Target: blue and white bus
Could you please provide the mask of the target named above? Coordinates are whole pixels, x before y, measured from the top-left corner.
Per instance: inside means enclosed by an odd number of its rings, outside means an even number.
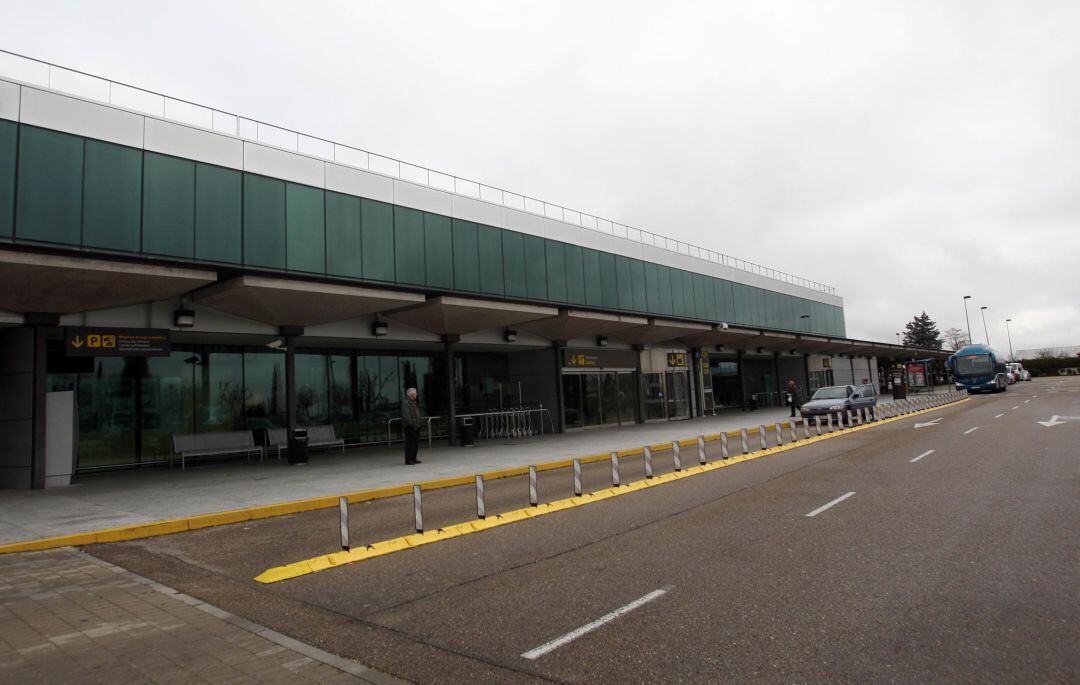
[[[985,345],[966,345],[949,357],[946,362],[946,368],[953,372],[957,389],[966,389],[969,393],[992,392],[999,392],[1007,390],[1008,384],[1006,365],[1003,356],[995,350]]]

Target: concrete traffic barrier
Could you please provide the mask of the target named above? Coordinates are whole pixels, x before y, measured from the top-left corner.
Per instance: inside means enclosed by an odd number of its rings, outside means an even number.
[[[340,531],[340,538],[341,548],[346,551],[350,550],[349,527],[348,498],[342,495],[339,499]]]
[[[484,481],[483,475],[475,475],[475,487],[477,514],[477,518],[483,520],[486,516]]]
[[[424,528],[422,506],[422,499],[421,486],[418,484],[413,485],[414,513],[414,528],[417,533],[424,533]]]

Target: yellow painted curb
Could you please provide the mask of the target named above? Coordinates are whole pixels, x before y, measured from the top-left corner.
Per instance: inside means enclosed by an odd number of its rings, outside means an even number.
[[[259,583],[270,584],[369,559],[429,544],[479,532],[602,501],[727,467],[734,464],[793,449],[815,442],[906,419],[942,407],[933,407],[889,418],[787,443],[733,456],[726,460],[691,466],[679,471],[548,503],[508,512],[488,518],[464,522],[431,531],[426,531],[374,543],[365,547],[331,553],[268,569],[254,578]],[[695,439],[680,441],[680,445],[687,447],[697,445]],[[641,448],[625,452],[641,454]],[[609,455],[593,455],[593,457],[610,458]]]
[[[340,496],[345,496],[350,504],[395,497],[411,493],[414,482],[382,488],[223,511],[52,537],[35,539],[0,545],[0,554],[32,551],[145,538],[242,522],[336,507]],[[421,488],[427,492],[473,483],[474,474],[420,482]],[[480,474],[488,481],[528,474],[528,466],[520,466]],[[840,435],[849,430],[857,430],[969,401],[965,398],[958,401],[861,426],[831,434]],[[571,467],[573,459],[563,459],[536,465],[539,472]],[[586,464],[610,459],[610,452],[581,456],[580,461]],[[639,456],[644,452],[641,447],[618,451],[619,458]],[[695,437],[678,441],[683,448],[697,445]],[[651,449],[658,451],[670,448],[671,442],[650,445]],[[719,440],[720,433],[705,436],[706,441]],[[728,431],[728,438],[739,438],[740,431]],[[758,428],[747,428],[748,434],[757,434]],[[801,438],[797,444],[806,444],[808,440]],[[727,463],[736,462],[736,457],[731,457]]]

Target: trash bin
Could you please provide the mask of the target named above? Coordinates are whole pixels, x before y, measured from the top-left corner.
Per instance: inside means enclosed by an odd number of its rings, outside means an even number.
[[[749,401],[749,409],[752,411],[758,410],[759,406],[758,398],[757,394],[751,394]]]
[[[292,465],[308,463],[308,433],[307,428],[298,427],[292,429],[289,434],[288,449],[288,463]]]
[[[459,421],[459,435],[460,445],[464,447],[469,447],[474,445],[475,437],[475,425],[472,417],[462,417]]]

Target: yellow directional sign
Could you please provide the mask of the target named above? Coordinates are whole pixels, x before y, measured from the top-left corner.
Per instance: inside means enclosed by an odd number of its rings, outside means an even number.
[[[66,333],[66,354],[70,357],[103,356],[167,356],[171,350],[171,332],[167,329],[137,329],[78,327],[68,327]]]

